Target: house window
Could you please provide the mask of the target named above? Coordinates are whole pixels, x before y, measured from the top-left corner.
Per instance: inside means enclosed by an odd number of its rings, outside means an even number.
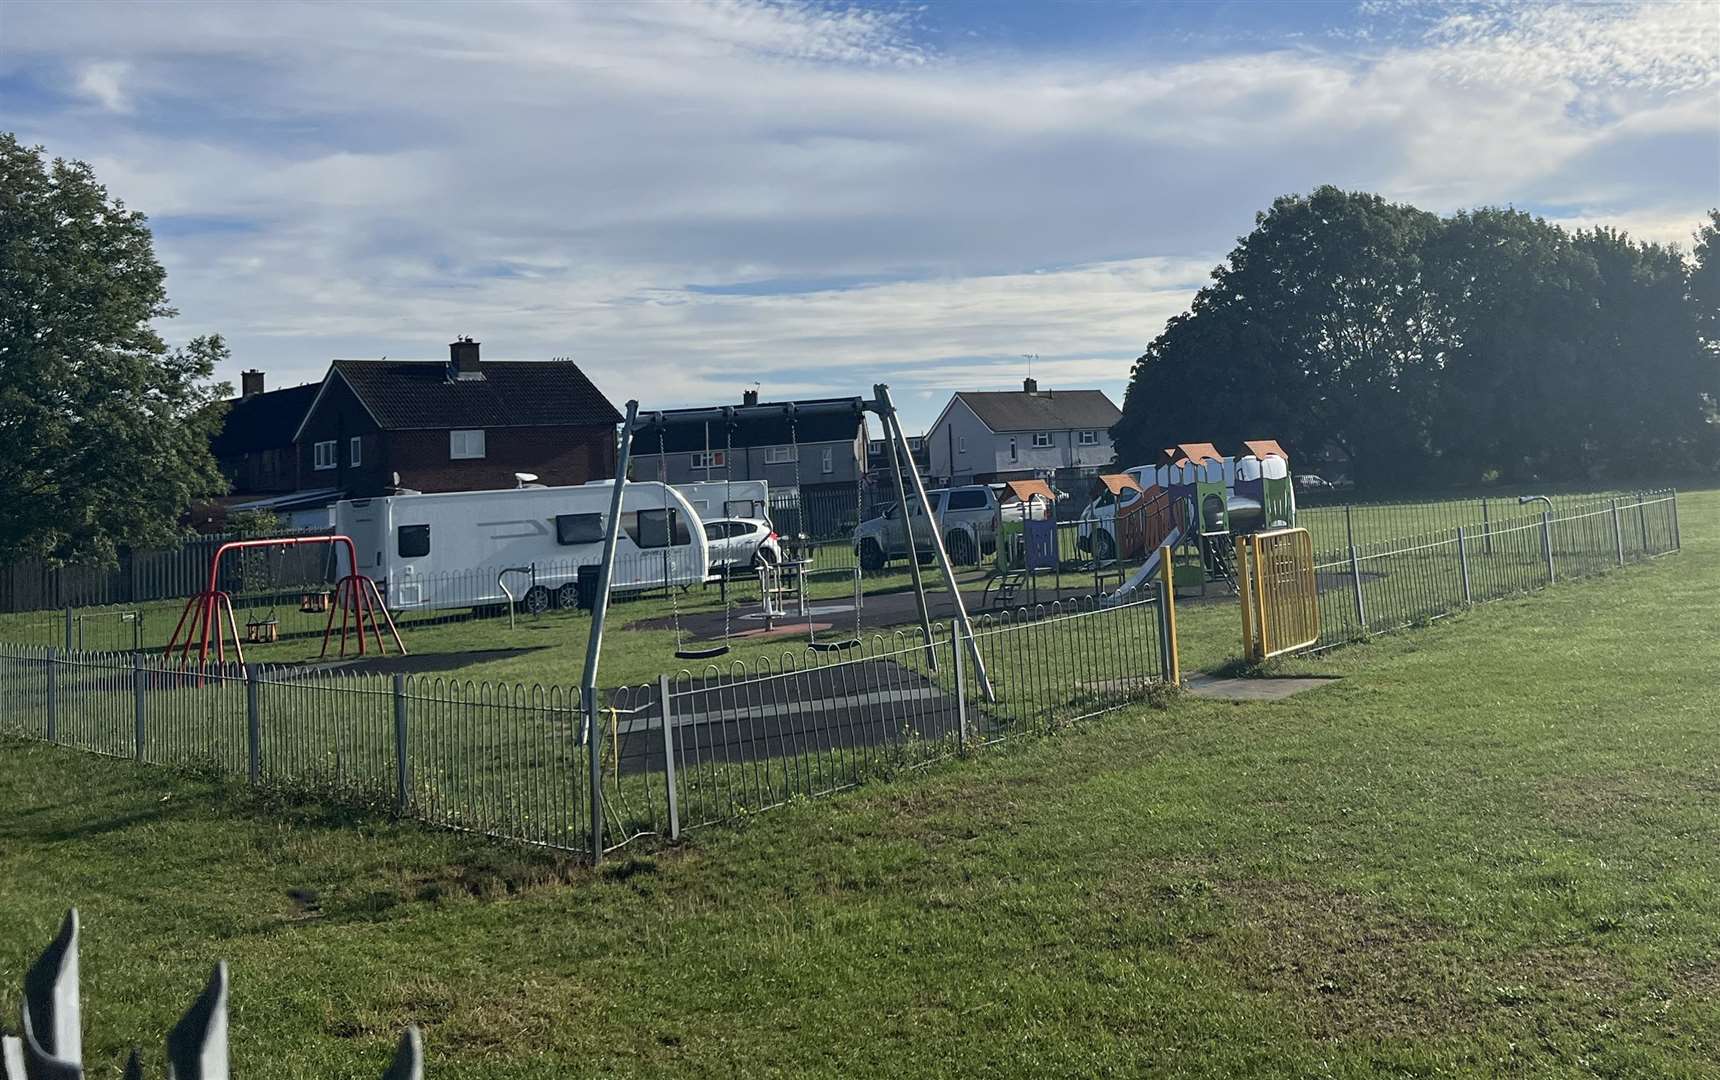
[[[1079,445],[1086,446],[1093,446],[1098,444],[1099,440],[1097,431],[1088,430],[1079,432]]]
[[[602,514],[563,514],[556,517],[557,544],[564,546],[569,546],[601,542],[605,539]]]
[[[397,550],[400,558],[417,558],[427,556],[430,552],[430,527],[427,523],[419,525],[402,525],[397,528]]]
[[[692,454],[691,467],[696,470],[706,470],[725,467],[725,453],[721,451],[699,451]]]
[[[485,431],[481,430],[450,430],[450,459],[455,460],[464,460],[481,459],[485,457]]]
[[[338,463],[338,440],[328,440],[315,442],[313,447],[314,461],[314,469],[319,470],[327,470],[336,468]]]
[[[357,436],[349,438],[349,464],[354,467],[360,466],[362,458],[362,438]]]
[[[1012,462],[1018,460],[1018,451],[1017,440],[1014,436],[1009,439],[1009,457]]]
[[[1053,445],[1051,432],[1034,432],[1032,439],[1032,444],[1034,448],[1048,448]]]
[[[914,436],[907,439],[908,444],[911,451],[917,452],[922,450],[924,446],[924,436]]]
[[[792,446],[771,446],[765,448],[765,464],[783,464],[797,461],[797,447]]]
[[[957,452],[964,455],[967,451],[967,441],[965,436],[958,436],[957,443]]]
[[[823,449],[821,457],[821,472],[825,474],[830,474],[834,472],[834,447],[827,447]]]

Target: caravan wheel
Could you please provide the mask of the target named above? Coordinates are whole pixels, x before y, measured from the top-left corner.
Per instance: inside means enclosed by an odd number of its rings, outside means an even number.
[[[555,606],[559,609],[566,610],[572,610],[578,607],[578,591],[576,583],[568,582],[558,587],[554,593]]]
[[[549,591],[546,587],[540,585],[531,587],[524,595],[520,605],[529,613],[533,615],[540,615],[549,609],[551,599]]]

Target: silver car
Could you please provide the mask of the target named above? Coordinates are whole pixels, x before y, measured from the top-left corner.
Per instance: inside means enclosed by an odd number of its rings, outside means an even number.
[[[727,518],[704,521],[709,547],[709,563],[713,572],[728,572],[751,569],[763,563],[780,563],[782,555],[778,537],[770,521],[762,519]]]
[[[928,491],[946,551],[956,565],[974,565],[984,555],[994,551],[1001,513],[995,491],[985,484]],[[892,560],[908,555],[908,544],[899,507],[892,504],[871,519],[861,522],[854,532],[854,546],[862,570],[877,571]],[[915,536],[915,546],[921,559],[929,558],[932,550],[924,516],[917,499],[910,497],[908,519]]]

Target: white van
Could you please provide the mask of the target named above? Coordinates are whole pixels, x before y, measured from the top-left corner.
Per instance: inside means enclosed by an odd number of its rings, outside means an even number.
[[[353,538],[360,571],[376,580],[392,611],[466,608],[507,602],[500,576],[506,571],[506,587],[533,612],[552,606],[575,607],[579,566],[600,565],[613,481],[581,485],[438,493],[411,493],[339,502],[335,509],[335,530]],[[623,512],[612,578],[612,592],[623,592],[704,581],[709,572],[709,542],[699,517],[682,494],[659,482],[627,482],[623,492]]]
[[[675,485],[675,489],[682,494],[702,521],[725,519],[765,520],[769,518],[769,484],[763,480],[737,480],[731,481],[690,482]]]

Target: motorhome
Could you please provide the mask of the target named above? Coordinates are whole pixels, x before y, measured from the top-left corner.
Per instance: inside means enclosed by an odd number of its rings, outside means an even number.
[[[767,520],[769,516],[769,484],[763,480],[736,480],[681,483],[675,486],[703,521],[731,519]]]
[[[508,602],[510,594],[531,611],[576,606],[578,567],[600,564],[614,482],[604,481],[585,485],[435,493],[408,493],[339,502],[335,509],[335,530],[353,538],[360,571],[376,580],[392,611],[468,608]],[[699,516],[684,496],[671,487],[657,482],[628,482],[623,490],[622,517],[612,575],[612,591],[620,593],[703,581],[709,573],[709,541]]]

